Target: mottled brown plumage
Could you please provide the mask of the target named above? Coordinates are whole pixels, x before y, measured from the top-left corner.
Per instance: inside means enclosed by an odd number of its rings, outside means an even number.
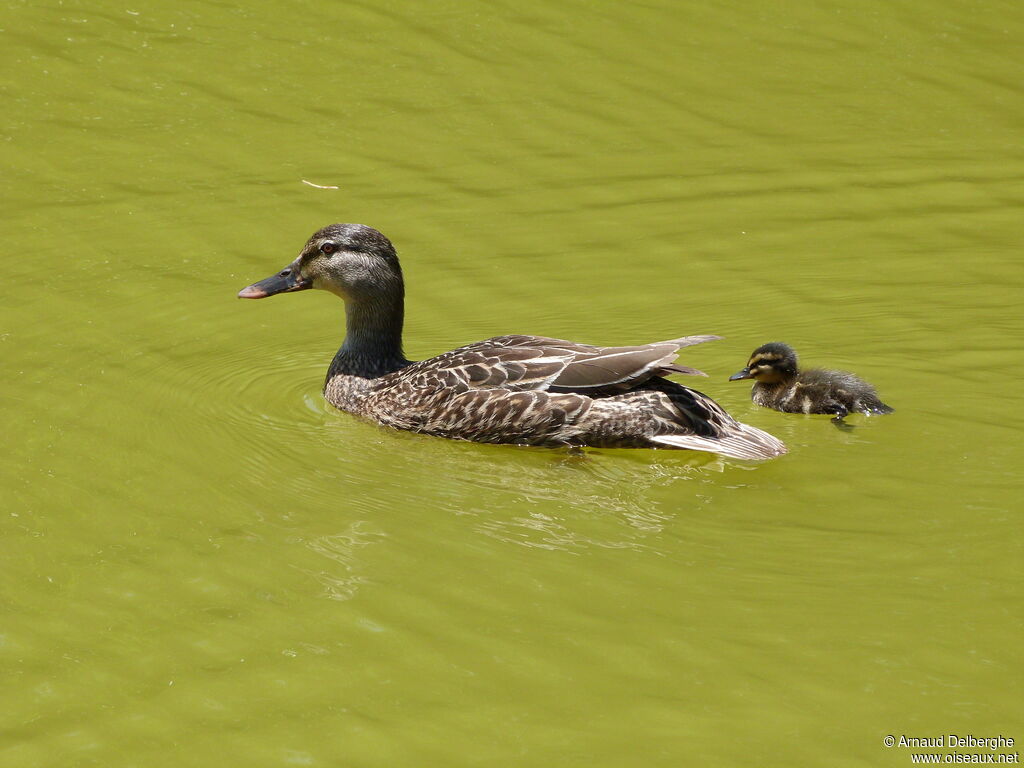
[[[401,340],[404,306],[404,286],[398,259],[391,242],[376,230],[357,224],[336,224],[315,232],[294,262],[281,272],[242,290],[239,297],[254,298],[317,287],[340,295],[346,301],[347,325],[346,339],[331,364],[324,387],[325,398],[335,406],[392,427],[445,437],[491,443],[642,448],[661,447],[704,450],[744,459],[765,459],[785,453],[784,444],[766,433],[736,421],[708,396],[663,378],[671,374],[705,375],[674,361],[679,348],[719,338],[715,336],[693,336],[629,347],[600,347],[544,337],[517,335],[501,336],[468,345],[420,362],[409,362],[402,353]]]

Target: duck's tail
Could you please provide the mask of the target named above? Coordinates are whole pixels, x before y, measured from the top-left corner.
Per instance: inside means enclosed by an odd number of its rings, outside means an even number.
[[[688,434],[669,434],[650,437],[652,441],[662,446],[680,449],[699,450],[716,453],[738,459],[761,460],[773,458],[787,453],[786,445],[770,434],[751,426],[737,422],[722,435],[713,437],[706,437]]]

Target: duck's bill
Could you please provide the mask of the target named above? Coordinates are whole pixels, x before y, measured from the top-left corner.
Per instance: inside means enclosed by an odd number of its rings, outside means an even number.
[[[740,371],[730,376],[728,380],[733,381],[751,378],[751,374],[749,369],[745,368]]]
[[[313,288],[313,281],[302,277],[297,264],[293,263],[279,273],[244,288],[238,294],[238,298],[259,299],[281,293],[298,291]]]

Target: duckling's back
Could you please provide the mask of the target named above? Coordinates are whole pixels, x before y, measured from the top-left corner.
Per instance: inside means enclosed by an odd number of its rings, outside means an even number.
[[[793,400],[802,407],[795,409],[806,413],[836,413],[841,410],[871,414],[890,414],[894,409],[882,402],[873,386],[850,372],[836,371],[813,368],[800,372],[796,379]],[[806,409],[809,404],[810,410]]]

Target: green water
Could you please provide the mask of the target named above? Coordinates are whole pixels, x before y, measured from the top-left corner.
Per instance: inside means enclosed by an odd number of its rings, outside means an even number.
[[[1010,2],[564,3],[521,2],[130,3],[3,3],[0,19],[0,151],[5,273],[0,315],[4,459],[0,464],[0,766],[909,766],[911,749],[883,747],[883,737],[958,733],[1023,739],[1022,432],[1022,54],[1024,6]],[[375,225],[396,241],[408,278],[406,352],[419,358],[498,333],[526,332],[612,345],[715,332],[726,340],[687,350],[682,361],[712,373],[700,386],[738,417],[786,440],[790,455],[758,464],[672,451],[591,451],[582,459],[544,450],[464,444],[385,430],[334,411],[319,398],[324,371],[344,332],[341,302],[321,292],[240,303],[234,293],[288,263],[313,229],[340,220]],[[840,432],[826,420],[755,409],[746,384],[726,381],[759,343],[790,341],[809,363],[851,369],[874,383],[897,412]]]

